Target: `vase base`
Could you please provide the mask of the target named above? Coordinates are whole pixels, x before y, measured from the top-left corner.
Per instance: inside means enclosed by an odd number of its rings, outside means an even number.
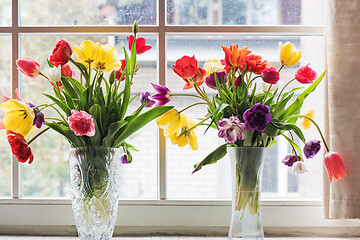
[[[260,235],[255,235],[251,236],[238,236],[240,237],[232,236],[228,236],[228,239],[233,240],[264,240],[264,236],[262,235],[258,236]]]

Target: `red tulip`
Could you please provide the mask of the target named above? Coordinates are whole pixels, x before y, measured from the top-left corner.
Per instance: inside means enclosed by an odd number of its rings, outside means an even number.
[[[137,38],[136,41],[136,50],[137,54],[141,54],[151,49],[152,47],[148,45],[146,45],[146,42],[144,38]],[[134,37],[135,36],[131,35],[127,37],[128,45],[130,51],[132,50],[132,46],[134,41]]]
[[[261,74],[267,67],[267,61],[265,60],[263,61],[261,56],[252,54],[245,56],[245,60],[247,67],[247,72],[252,72],[256,74]]]
[[[266,69],[261,72],[261,76],[264,82],[268,83],[269,84],[276,84],[279,80],[279,73],[275,67],[271,67]]]
[[[337,180],[341,179],[346,176],[346,172],[343,163],[343,161],[339,154],[335,152],[328,152],[325,156],[324,163],[331,183],[333,177],[336,181]]]
[[[18,161],[23,163],[27,161],[30,161],[27,163],[31,164],[33,161],[34,157],[30,147],[29,147],[27,142],[24,137],[20,134],[15,133],[8,130],[7,134],[7,138],[12,150],[12,152],[18,160]]]
[[[197,68],[197,70],[193,78],[193,79],[198,86],[202,85],[205,81],[206,74],[206,70],[202,68]],[[186,82],[186,83],[183,89],[184,90],[191,89],[193,86],[194,85],[187,81]]]
[[[304,66],[300,68],[299,68],[295,74],[295,79],[299,82],[303,84],[307,84],[311,83],[316,79],[317,75],[316,71],[315,71],[309,67],[308,68],[309,64],[308,64]]]
[[[194,56],[192,57],[187,56],[183,56],[180,60],[179,58],[173,66],[173,71],[186,81],[193,78],[195,75],[197,71],[197,61]]]
[[[16,61],[17,69],[27,76],[34,78],[35,77],[39,75],[41,71],[40,69],[40,65],[35,61],[29,58],[21,58],[17,60]]]
[[[62,66],[66,64],[69,61],[72,54],[72,49],[69,43],[64,40],[60,40],[56,45],[56,46],[53,51],[51,56],[50,57],[49,62],[53,65],[57,67],[60,65]]]
[[[126,61],[127,60],[124,59],[120,60],[121,66],[118,70],[115,71],[115,78],[118,82],[120,79],[121,78],[121,81],[125,80],[126,76],[125,75],[125,71],[124,73],[126,66]],[[122,76],[122,78],[120,77]]]
[[[69,65],[65,64],[67,65],[62,66],[61,69],[61,76],[67,77],[71,77],[70,78],[74,76],[75,75],[73,71],[72,70]]]

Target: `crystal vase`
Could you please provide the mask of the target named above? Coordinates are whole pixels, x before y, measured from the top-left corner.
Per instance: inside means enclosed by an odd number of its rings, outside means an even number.
[[[257,147],[229,147],[228,150],[231,164],[232,184],[232,210],[231,221],[228,234],[228,239],[264,240],[264,235],[261,215],[260,202],[262,167],[267,148]]]
[[[72,207],[75,222],[80,239],[85,240],[106,240],[111,239],[113,232],[116,220],[118,205],[119,188],[120,176],[119,172],[121,163],[120,157],[123,152],[121,149],[107,148],[72,148],[69,153],[70,187],[71,191]]]

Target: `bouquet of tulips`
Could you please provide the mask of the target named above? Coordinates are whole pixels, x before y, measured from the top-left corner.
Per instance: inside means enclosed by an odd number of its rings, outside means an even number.
[[[254,54],[246,47],[240,48],[234,44],[229,47],[222,46],[225,56],[221,61],[216,59],[207,61],[202,68],[198,67],[196,57],[184,56],[173,65],[173,71],[185,81],[184,90],[194,88],[197,94],[172,94],[170,90],[163,86],[153,85],[158,93],[159,104],[163,105],[170,101],[172,96],[179,96],[193,97],[201,100],[179,111],[174,108],[157,119],[158,126],[163,129],[166,137],[170,138],[171,142],[181,147],[187,145],[194,150],[198,148],[196,135],[194,129],[199,125],[207,124],[208,128],[215,128],[218,132],[218,137],[224,139],[225,143],[214,150],[203,160],[194,166],[194,172],[200,170],[203,166],[214,163],[225,156],[227,152],[227,146],[252,147],[269,147],[276,143],[275,138],[280,135],[288,141],[292,148],[292,154],[285,156],[282,162],[293,169],[293,173],[302,173],[307,171],[304,160],[315,156],[320,151],[320,140],[306,141],[302,131],[295,123],[299,118],[307,129],[312,123],[317,127],[327,152],[324,160],[330,179],[334,178],[338,180],[346,175],[341,157],[336,153],[330,151],[318,126],[313,119],[313,111],[305,114],[300,114],[301,108],[306,97],[314,91],[325,75],[325,71],[319,76],[308,64],[299,68],[296,72],[294,78],[288,81],[281,89],[277,87],[281,71],[284,67],[296,65],[301,58],[301,51],[297,51],[292,43],[288,42],[283,45],[279,42],[281,68],[277,69],[268,65],[267,61],[260,56]],[[197,123],[186,118],[183,111],[201,104],[207,106],[207,114]],[[296,81],[303,85],[310,85],[306,88],[300,87],[288,89],[289,84]],[[215,97],[210,98],[205,87],[200,86],[204,83],[209,88],[216,91]],[[305,145],[303,149],[293,140],[295,134]],[[264,90],[256,88],[264,82],[268,84],[268,88]],[[239,204],[248,200],[239,199]],[[299,95],[295,98],[295,93],[300,91]],[[238,206],[242,210],[245,206]]]
[[[20,162],[32,162],[34,157],[30,147],[31,142],[48,130],[52,129],[64,136],[73,148],[84,147],[89,148],[93,147],[124,148],[124,155],[120,158],[123,163],[131,162],[131,156],[129,150],[134,148],[125,141],[131,135],[152,120],[166,112],[172,107],[162,106],[156,107],[142,113],[144,108],[152,106],[154,102],[149,99],[149,93],[142,93],[140,97],[140,106],[131,114],[127,115],[128,107],[135,97],[131,98],[131,87],[135,73],[138,69],[136,56],[152,48],[145,43],[145,38],[137,38],[138,26],[135,21],[133,28],[133,35],[127,37],[130,53],[124,48],[124,59],[119,61],[116,49],[108,43],[104,45],[87,40],[72,49],[69,43],[64,40],[59,41],[48,60],[49,69],[44,71],[37,62],[29,58],[21,58],[16,61],[19,70],[24,74],[33,78],[41,76],[48,80],[53,86],[53,94],[43,93],[53,102],[49,104],[41,104],[37,105],[20,101],[18,91],[16,100],[5,97],[5,101],[1,104],[1,109],[6,113],[0,124],[0,128],[7,130],[7,138],[13,153]],[[51,108],[59,115],[55,118],[45,117],[41,110],[46,108]],[[25,140],[29,133],[34,130],[34,127],[41,129],[30,141]],[[72,68],[76,68],[81,76],[76,76]],[[77,60],[72,59],[73,49],[77,56]],[[104,76],[105,71],[110,73],[108,79]]]

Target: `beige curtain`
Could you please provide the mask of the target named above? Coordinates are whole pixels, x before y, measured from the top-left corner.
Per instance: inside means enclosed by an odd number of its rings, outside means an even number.
[[[360,0],[326,0],[326,17],[325,30],[327,65],[328,73],[327,75],[329,116],[328,120],[329,126],[327,135],[330,142],[331,150],[337,152],[342,156],[347,175],[344,179],[337,181],[333,181],[330,186],[326,175],[324,178],[324,198],[325,216],[331,218],[360,218]]]

